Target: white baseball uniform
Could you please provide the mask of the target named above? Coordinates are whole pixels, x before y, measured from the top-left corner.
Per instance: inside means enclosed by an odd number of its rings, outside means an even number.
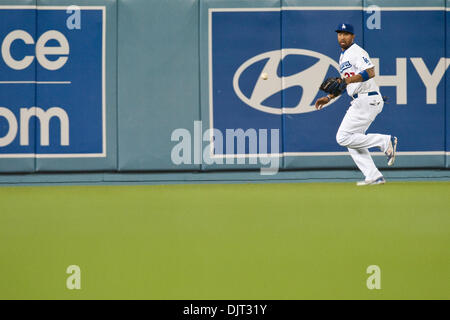
[[[366,81],[347,85],[347,93],[353,100],[341,124],[336,136],[338,144],[348,148],[350,154],[358,167],[364,175],[367,181],[376,179],[383,176],[375,165],[368,149],[374,147],[378,147],[385,153],[389,147],[390,135],[374,134],[366,134],[367,130],[376,117],[383,110],[384,102],[378,87],[373,78]],[[358,74],[363,71],[373,67],[368,54],[363,48],[354,43],[341,54],[339,62],[341,75],[346,78]]]

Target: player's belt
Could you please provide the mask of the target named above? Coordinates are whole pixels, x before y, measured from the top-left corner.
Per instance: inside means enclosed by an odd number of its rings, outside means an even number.
[[[373,92],[363,93],[353,95],[354,100],[355,99],[359,97],[357,96],[363,96],[367,95],[368,96],[378,95],[380,94],[376,91],[371,91]]]

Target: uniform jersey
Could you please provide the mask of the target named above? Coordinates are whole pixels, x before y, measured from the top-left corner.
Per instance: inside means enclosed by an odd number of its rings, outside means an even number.
[[[361,72],[370,68],[374,67],[367,52],[362,48],[355,43],[354,42],[351,46],[341,53],[339,62],[340,66],[340,72],[342,77],[347,78],[355,75]],[[379,92],[379,88],[375,82],[373,78],[363,82],[352,83],[347,86],[347,91],[348,95],[352,97],[355,94],[372,92],[373,91]]]

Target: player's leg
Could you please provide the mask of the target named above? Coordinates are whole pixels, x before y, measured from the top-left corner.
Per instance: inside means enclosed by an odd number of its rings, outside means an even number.
[[[383,107],[383,100],[377,101],[380,105],[374,106],[370,105],[368,99],[359,99],[352,102],[352,105],[347,112],[343,120],[336,136],[336,139],[339,145],[353,149],[367,149],[377,147],[384,152],[388,151],[390,145],[391,137],[390,135],[378,134],[364,134],[376,117],[381,111]]]
[[[365,177],[365,181],[374,181],[379,178],[383,177],[382,173],[378,170],[372,158],[368,149],[357,149],[347,148],[353,160],[359,169]]]
[[[378,147],[382,152],[386,152],[388,149],[391,136],[390,135],[376,134],[353,133],[349,132],[341,131],[337,137],[337,141],[340,145],[348,148],[357,149],[367,149],[375,147]]]
[[[378,134],[372,134],[366,135],[365,133],[377,115],[382,109],[382,105],[377,109],[368,110],[358,104],[362,101],[353,101],[352,105],[347,112],[343,120],[336,136],[336,139],[339,144],[348,148],[350,155],[357,166],[364,175],[366,182],[377,181],[380,177],[384,183],[384,180],[382,175],[375,165],[368,149],[372,147],[378,147],[385,152],[389,145],[390,136]]]

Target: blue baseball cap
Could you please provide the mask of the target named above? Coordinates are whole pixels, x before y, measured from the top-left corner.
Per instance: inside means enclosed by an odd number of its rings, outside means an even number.
[[[339,33],[340,32],[348,32],[352,34],[354,34],[354,29],[352,25],[345,23],[339,23],[335,31]]]

